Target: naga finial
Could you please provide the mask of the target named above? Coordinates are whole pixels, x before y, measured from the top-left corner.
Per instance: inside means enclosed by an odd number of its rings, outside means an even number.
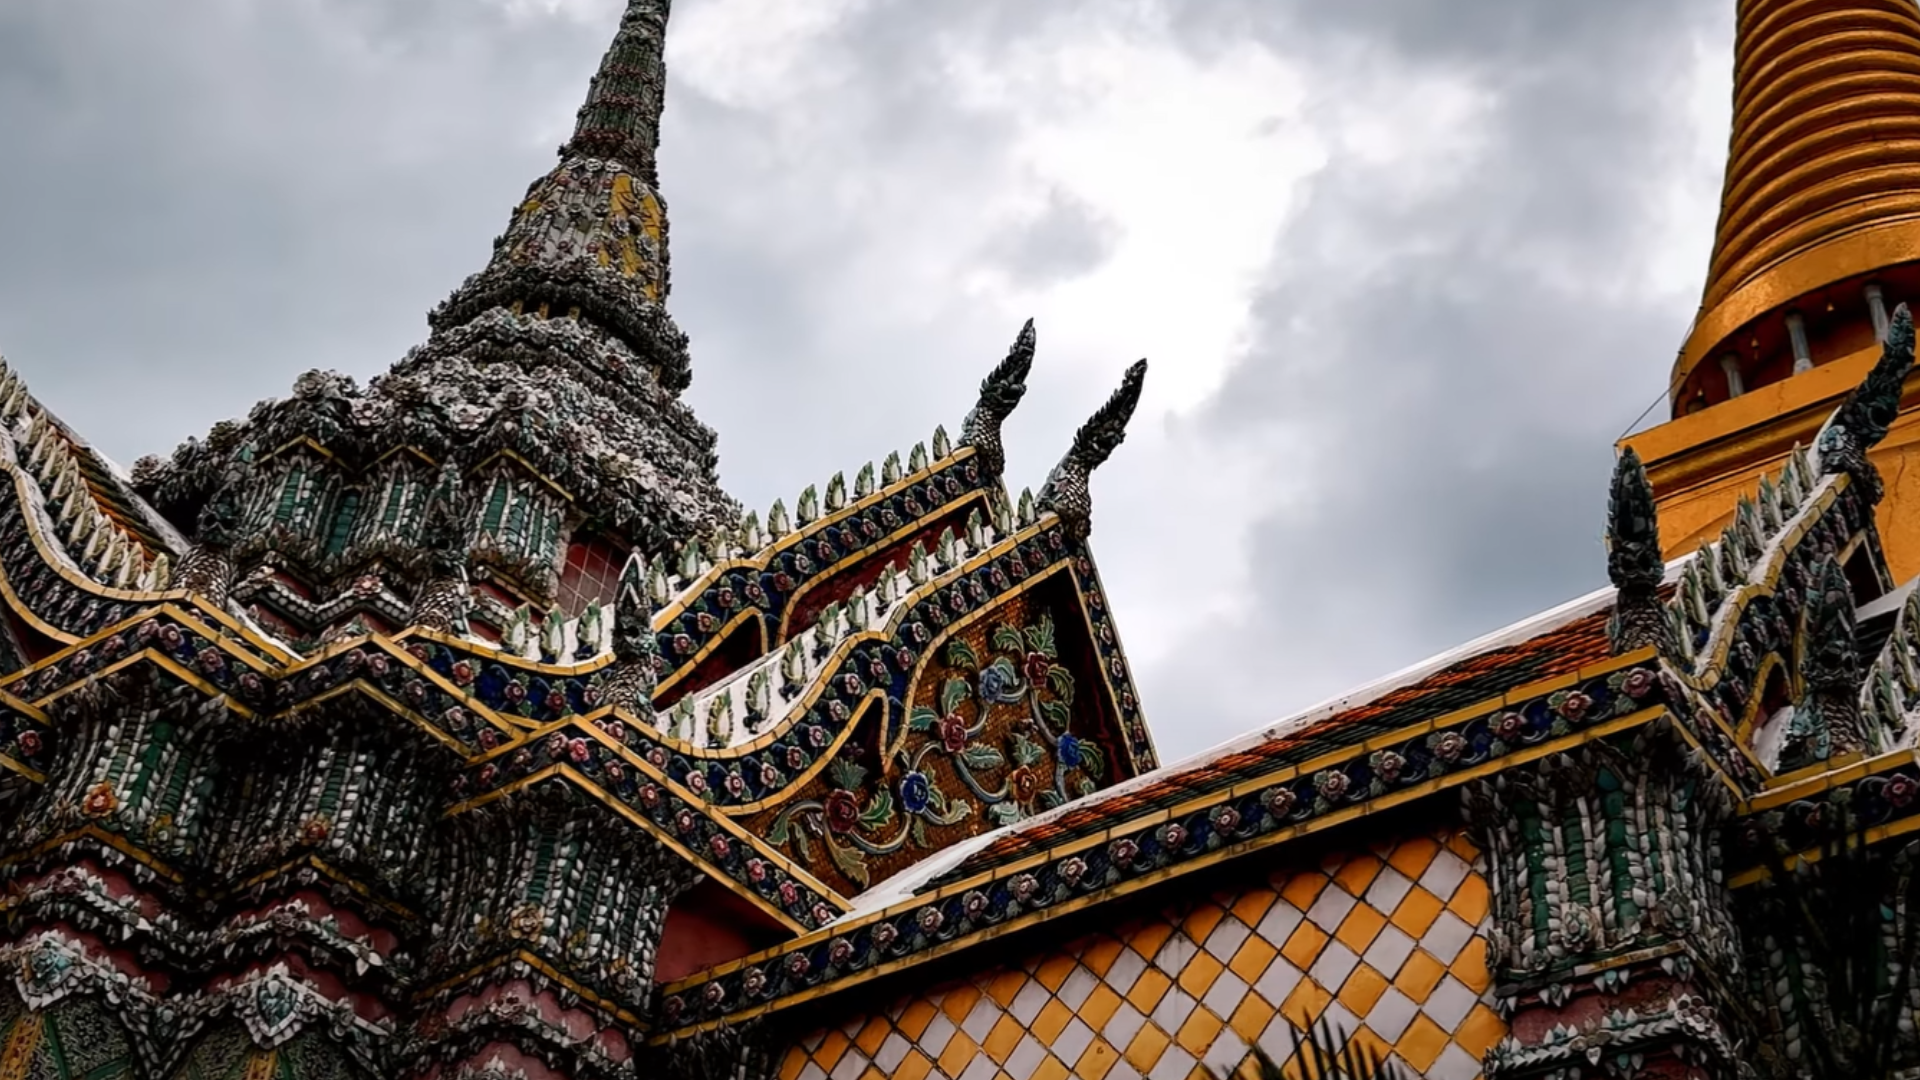
[[[1026,394],[1025,379],[1031,368],[1036,346],[1034,322],[1028,319],[1005,358],[982,380],[978,401],[963,422],[960,445],[974,447],[987,476],[996,477],[1002,474],[1006,462],[1000,427]]]
[[[654,608],[648,587],[649,567],[639,553],[631,555],[622,570],[616,592],[612,644],[615,666],[608,685],[607,699],[610,703],[647,716],[652,716],[652,694],[657,682],[656,662],[658,646],[652,623]]]
[[[1616,655],[1651,645],[1664,649],[1669,645],[1668,624],[1661,609],[1659,589],[1664,577],[1664,562],[1661,556],[1657,512],[1651,484],[1636,452],[1630,446],[1620,454],[1614,471],[1608,505],[1606,540],[1609,578],[1617,590],[1608,630]]]
[[[1915,331],[1909,307],[1903,302],[1893,312],[1886,334],[1881,356],[1863,382],[1854,388],[1830,418],[1817,439],[1822,473],[1846,473],[1862,486],[1870,501],[1877,504],[1885,490],[1878,473],[1867,457],[1867,452],[1885,438],[1898,412],[1905,377],[1915,360]]]
[[[1862,676],[1856,632],[1854,599],[1849,581],[1837,560],[1829,555],[1815,568],[1807,595],[1804,638],[1800,651],[1799,678],[1803,689],[1783,742],[1778,771],[1787,771],[1824,761],[1836,755],[1869,749],[1858,698]]]
[[[231,551],[242,516],[242,491],[247,475],[236,457],[227,463],[218,485],[198,514],[194,544],[182,559],[173,579],[175,587],[200,595],[216,607],[225,608],[234,585],[236,566]]]
[[[1088,483],[1092,472],[1124,441],[1126,425],[1138,404],[1148,363],[1142,359],[1128,368],[1120,386],[1091,418],[1080,427],[1068,452],[1052,470],[1040,493],[1038,505],[1057,514],[1065,524],[1069,537],[1077,541],[1089,535],[1091,524],[1091,501]]]
[[[465,634],[468,630],[467,615],[471,605],[471,593],[466,571],[469,556],[467,507],[459,469],[450,462],[443,466],[426,506],[420,537],[422,581],[408,616],[409,624],[452,634]]]

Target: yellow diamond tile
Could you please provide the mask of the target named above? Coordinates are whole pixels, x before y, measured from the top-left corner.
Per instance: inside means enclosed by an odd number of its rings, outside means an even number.
[[[1002,1015],[989,1032],[980,1047],[997,1063],[1004,1063],[1018,1044],[1024,1034],[1024,1030],[1016,1018],[1010,1015]]]
[[[824,1069],[830,1072],[844,1054],[851,1041],[839,1030],[828,1031],[821,1045],[813,1054],[813,1060]]]
[[[1143,1074],[1150,1071],[1171,1043],[1170,1037],[1149,1020],[1135,1035],[1123,1055],[1130,1065]]]
[[[1439,845],[1435,840],[1423,837],[1408,840],[1398,845],[1388,857],[1388,863],[1411,880],[1417,880],[1430,864],[1439,850]]]
[[[948,1045],[939,1058],[937,1063],[940,1069],[951,1077],[958,1077],[965,1068],[971,1063],[978,1052],[978,1046],[964,1031],[955,1030]]]
[[[808,1055],[802,1047],[795,1045],[789,1049],[782,1062],[778,1075],[780,1080],[795,1080],[808,1063]]]
[[[894,1072],[891,1080],[923,1080],[932,1070],[933,1062],[917,1049],[911,1049]]]
[[[1396,1052],[1417,1072],[1425,1073],[1444,1049],[1449,1041],[1447,1033],[1424,1014],[1419,1014],[1412,1022],[1395,1045]]]
[[[1416,949],[1408,959],[1394,979],[1394,985],[1415,1002],[1423,1004],[1444,975],[1446,967],[1424,950]]]
[[[862,1073],[859,1080],[887,1080],[887,1075],[876,1066],[870,1064]]]
[[[1476,1004],[1472,1011],[1453,1033],[1453,1040],[1477,1058],[1483,1058],[1489,1049],[1507,1034],[1508,1026],[1497,1014],[1483,1004]]]
[[[1056,1058],[1048,1056],[1036,1068],[1031,1076],[1031,1080],[1067,1080],[1071,1075],[1065,1065]]]
[[[1485,879],[1476,874],[1469,874],[1460,884],[1447,906],[1470,925],[1478,926],[1488,913],[1490,902],[1489,889]]]
[[[1473,844],[1465,832],[1461,831],[1454,834],[1447,842],[1448,847],[1470,864],[1476,860],[1481,853],[1479,848]]]
[[[1273,1018],[1277,1010],[1256,992],[1249,991],[1229,1019],[1229,1025],[1242,1040],[1250,1045],[1254,1044]]]
[[[1026,973],[1019,970],[1009,970],[1000,973],[988,981],[985,987],[986,993],[990,997],[1004,1009],[1009,1006],[1028,980]]]
[[[1079,1010],[1079,1015],[1090,1028],[1097,1031],[1102,1030],[1117,1010],[1122,1000],[1120,996],[1109,986],[1102,984],[1094,988]]]
[[[1234,915],[1248,926],[1256,926],[1278,897],[1276,893],[1266,888],[1254,887],[1243,893],[1233,904],[1231,909]]]
[[[1359,903],[1351,909],[1337,930],[1335,936],[1356,954],[1364,954],[1388,919],[1366,903]]]
[[[1320,1016],[1332,999],[1326,990],[1310,978],[1301,980],[1280,1007],[1279,1012],[1297,1027],[1305,1030]]]
[[[1485,938],[1476,936],[1468,941],[1451,966],[1452,973],[1477,994],[1484,993],[1491,984],[1491,974],[1486,963],[1487,943]]]
[[[1245,982],[1252,983],[1258,980],[1278,952],[1276,946],[1257,936],[1250,936],[1240,947],[1228,967]]]
[[[1182,1026],[1175,1039],[1182,1048],[1197,1057],[1203,1057],[1225,1025],[1223,1021],[1204,1006],[1195,1009]]]
[[[970,985],[961,985],[946,993],[941,1002],[941,1009],[956,1026],[962,1023],[981,996],[980,990]]]
[[[1359,1052],[1368,1054],[1373,1062],[1383,1062],[1393,1053],[1394,1047],[1363,1024],[1353,1031],[1349,1040],[1349,1045],[1356,1046]]]
[[[1222,907],[1211,903],[1200,904],[1186,918],[1183,923],[1183,928],[1189,937],[1197,943],[1204,943],[1208,936],[1224,917],[1226,913]]]
[[[1302,921],[1295,929],[1281,950],[1282,955],[1296,967],[1304,971],[1309,969],[1327,939],[1327,935],[1311,922]]]
[[[1057,992],[1078,963],[1073,956],[1069,954],[1054,956],[1045,961],[1036,969],[1034,977],[1051,993]]]
[[[1164,995],[1171,983],[1171,979],[1156,968],[1148,968],[1143,972],[1127,995],[1127,1001],[1142,1013],[1150,1013]]]
[[[1418,940],[1432,924],[1443,908],[1442,902],[1428,890],[1416,885],[1410,890],[1397,907],[1391,918],[1393,924],[1411,937]]]
[[[1369,965],[1361,963],[1348,977],[1337,996],[1341,1004],[1357,1017],[1365,1017],[1387,988],[1387,980],[1377,971]]]
[[[1104,1039],[1096,1037],[1073,1066],[1073,1076],[1080,1080],[1103,1080],[1120,1058],[1120,1052]]]
[[[884,1017],[875,1017],[869,1021],[853,1041],[863,1054],[870,1058],[874,1055],[893,1029],[893,1025]]]
[[[1307,910],[1318,896],[1323,887],[1327,885],[1329,879],[1324,874],[1312,871],[1303,871],[1288,879],[1280,891],[1282,898],[1287,902],[1302,911]]]
[[[1073,1017],[1073,1011],[1056,998],[1048,1001],[1035,1018],[1030,1030],[1042,1044],[1051,1045],[1056,1036],[1066,1027]]]
[[[1081,953],[1080,962],[1097,976],[1104,977],[1125,946],[1121,941],[1112,937],[1100,936]]]
[[[1175,931],[1175,927],[1169,922],[1156,920],[1137,929],[1128,937],[1128,944],[1143,957],[1150,959],[1156,954],[1165,942]]]
[[[905,1037],[911,1041],[917,1041],[938,1011],[932,1003],[925,1000],[919,1000],[914,1002],[905,1009],[896,1025]]]
[[[1351,858],[1334,873],[1334,881],[1351,894],[1357,896],[1362,894],[1378,874],[1382,865],[1380,860],[1371,855],[1359,855]]]
[[[1184,966],[1177,980],[1182,989],[1195,998],[1204,998],[1221,972],[1225,967],[1209,953],[1202,951],[1195,954]]]

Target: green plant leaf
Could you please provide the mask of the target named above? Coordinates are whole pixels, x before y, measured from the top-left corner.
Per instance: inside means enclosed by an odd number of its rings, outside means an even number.
[[[824,842],[835,865],[848,879],[864,889],[869,885],[870,877],[865,858],[857,849],[842,846],[829,839]]]
[[[1074,691],[1074,680],[1072,674],[1064,667],[1056,665],[1049,668],[1047,676],[1048,682],[1054,693],[1065,703],[1070,705],[1073,701]]]
[[[1040,710],[1049,724],[1057,729],[1065,729],[1069,725],[1071,714],[1067,705],[1057,700],[1046,699],[1039,702]]]
[[[838,758],[829,767],[829,777],[834,786],[846,790],[856,789],[863,783],[867,772],[865,768],[843,758]]]
[[[1043,809],[1050,810],[1064,804],[1065,800],[1056,791],[1048,790],[1041,793],[1040,802]]]
[[[1025,644],[1019,631],[1011,626],[1003,624],[994,627],[992,634],[992,645],[997,650],[1004,650],[1020,653],[1025,651]]]
[[[940,714],[930,707],[924,706],[915,706],[911,711],[908,726],[909,732],[924,732],[931,731],[937,724]]]
[[[910,831],[912,842],[916,847],[925,848],[930,846],[926,831],[926,821],[922,818],[916,817],[912,820]]]
[[[772,822],[765,838],[769,843],[776,845],[783,845],[788,842],[790,825],[789,820],[785,815],[781,815]]]
[[[1079,748],[1080,766],[1081,770],[1096,780],[1104,778],[1105,768],[1104,754],[1099,747],[1089,742],[1082,741]]]
[[[881,786],[860,814],[859,822],[862,827],[871,830],[882,829],[892,821],[895,815],[892,798],[888,789]]]
[[[1053,622],[1050,615],[1043,615],[1037,624],[1028,628],[1025,633],[1027,642],[1033,651],[1052,659],[1057,656]]]
[[[1083,776],[1077,779],[1076,786],[1079,793],[1082,797],[1092,795],[1096,790],[1096,786],[1093,780]]]
[[[979,661],[969,643],[963,639],[956,637],[949,641],[946,651],[947,662],[953,666],[971,670],[979,668]]]
[[[1005,762],[1004,756],[995,748],[984,746],[969,746],[961,751],[960,758],[970,768],[980,770],[988,770],[1001,767]]]
[[[1040,746],[1023,734],[1017,734],[1011,751],[1015,762],[1022,766],[1033,766],[1045,760],[1046,754]]]
[[[965,678],[951,677],[943,684],[940,697],[942,714],[950,715],[965,701],[971,696],[972,691],[971,686]]]

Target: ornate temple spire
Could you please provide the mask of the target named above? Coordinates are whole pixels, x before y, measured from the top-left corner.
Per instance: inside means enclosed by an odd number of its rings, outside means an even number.
[[[589,87],[587,98],[578,112],[575,133],[561,150],[562,157],[598,158],[618,162],[646,180],[649,186],[656,186],[655,162],[665,90],[664,37],[671,0],[629,0],[620,26]]]
[[[1128,368],[1121,385],[1078,431],[1068,452],[1050,473],[1039,495],[1039,505],[1058,514],[1065,524],[1067,533],[1076,540],[1084,539],[1090,533],[1092,509],[1089,482],[1091,474],[1124,441],[1126,425],[1139,402],[1148,362],[1143,358]]]
[[[1873,282],[1847,284],[1847,297],[1814,294],[1920,256],[1920,9],[1908,0],[1739,0],[1732,131],[1718,227],[1700,313],[1677,361],[1673,383],[1677,412],[1701,391],[1714,401],[1727,392],[1721,381],[1733,380],[1735,394],[1752,385],[1771,359],[1794,374],[1813,366],[1822,334],[1807,322],[1817,312],[1858,310],[1860,325],[1884,329],[1884,310]],[[1719,365],[1731,356],[1730,372],[1722,376]]]
[[[1657,516],[1652,489],[1637,453],[1630,446],[1621,453],[1616,464],[1608,506],[1607,532],[1608,574],[1617,592],[1608,631],[1616,654],[1648,646],[1667,646],[1669,631],[1658,593],[1665,571],[1660,549]]]

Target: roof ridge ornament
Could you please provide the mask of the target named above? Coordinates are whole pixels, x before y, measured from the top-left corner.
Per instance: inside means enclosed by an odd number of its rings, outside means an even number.
[[[1069,450],[1050,473],[1039,495],[1039,506],[1061,517],[1071,540],[1084,540],[1090,532],[1092,511],[1089,482],[1092,473],[1124,441],[1126,426],[1139,402],[1148,362],[1143,358],[1128,368],[1121,384],[1091,418],[1080,427]]]
[[[443,465],[426,507],[421,534],[422,562],[422,581],[408,617],[410,624],[442,632],[465,636],[469,629],[467,619],[472,600],[467,573],[470,546],[467,533],[468,509],[459,470],[451,461]]]
[[[1616,590],[1613,612],[1607,628],[1615,655],[1653,645],[1663,653],[1671,652],[1671,630],[1658,593],[1664,577],[1664,562],[1661,557],[1657,511],[1652,487],[1640,458],[1630,446],[1617,458],[1609,497],[1606,538],[1608,576]]]
[[[1845,473],[1861,486],[1870,503],[1877,504],[1884,495],[1884,485],[1866,453],[1885,438],[1897,415],[1905,378],[1915,359],[1915,331],[1910,310],[1904,302],[1892,313],[1881,356],[1864,380],[1852,390],[1823,427],[1817,439],[1821,473],[1828,474]]]
[[[1855,606],[1851,586],[1837,559],[1829,554],[1813,571],[1807,602],[1804,638],[1797,669],[1803,692],[1794,709],[1783,744],[1777,772],[1786,772],[1851,752],[1870,749],[1859,699],[1862,677],[1855,623]]]
[[[1001,425],[1018,405],[1027,391],[1025,380],[1031,368],[1035,353],[1036,339],[1034,321],[1029,317],[1006,356],[981,382],[977,403],[963,421],[960,446],[973,446],[987,475],[997,477],[1004,473],[1005,457],[1001,434]]]
[[[236,530],[242,519],[242,490],[249,476],[236,460],[229,460],[215,491],[199,511],[193,545],[181,561],[175,575],[176,587],[200,596],[217,608],[226,609],[236,577],[236,565],[232,550]]]
[[[629,557],[622,570],[616,592],[612,633],[612,648],[615,664],[607,686],[606,700],[612,705],[625,708],[648,720],[653,718],[652,694],[657,684],[658,641],[653,629],[654,601],[649,588],[650,566],[637,551]]]

